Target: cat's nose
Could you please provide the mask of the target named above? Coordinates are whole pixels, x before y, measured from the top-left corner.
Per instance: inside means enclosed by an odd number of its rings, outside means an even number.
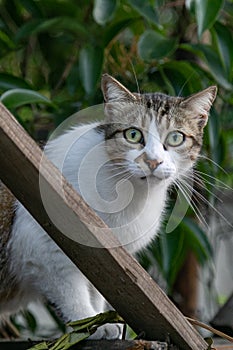
[[[159,159],[145,159],[145,162],[148,166],[151,171],[154,171],[162,162],[163,164],[163,161]]]

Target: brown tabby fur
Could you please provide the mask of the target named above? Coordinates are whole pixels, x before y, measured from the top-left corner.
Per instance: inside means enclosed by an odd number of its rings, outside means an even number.
[[[14,295],[14,291],[16,292],[17,288],[15,288],[16,284],[15,279],[11,277],[11,279],[9,282],[9,254],[6,253],[6,247],[9,240],[10,239],[12,223],[14,218],[14,211],[15,199],[11,192],[7,188],[0,180],[0,257],[1,255],[0,263],[1,261],[0,268],[0,280],[3,281],[3,285],[0,286],[0,299],[5,300],[11,299]],[[9,285],[13,286],[13,288],[8,288]]]

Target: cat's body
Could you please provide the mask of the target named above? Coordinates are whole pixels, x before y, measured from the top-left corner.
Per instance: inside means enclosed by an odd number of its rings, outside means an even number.
[[[207,121],[208,112],[215,97],[216,88],[212,87],[186,99],[171,97],[160,94],[133,94],[110,76],[104,75],[102,87],[106,102],[105,113],[105,121],[76,127],[48,143],[45,153],[63,173],[68,180],[113,231],[121,243],[130,253],[134,254],[147,246],[157,233],[165,206],[168,187],[176,180],[186,176],[198,157],[202,142],[203,129]],[[0,313],[11,312],[37,298],[43,297],[53,304],[66,321],[87,317],[103,311],[106,306],[105,300],[41,228],[22,206],[18,203],[10,236],[4,248],[4,254],[0,252],[0,267],[2,257],[7,255],[4,271],[0,276],[6,276],[4,282],[0,280]],[[114,338],[119,336],[120,328],[116,325],[109,325],[100,329],[96,337]]]

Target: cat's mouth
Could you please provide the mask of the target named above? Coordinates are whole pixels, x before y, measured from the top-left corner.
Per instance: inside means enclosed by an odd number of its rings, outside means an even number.
[[[150,175],[144,176],[139,179],[144,180],[152,179],[156,181],[160,181],[163,180],[151,174]]]
[[[155,181],[160,181],[168,179],[170,176],[170,174],[163,174],[163,176],[162,177],[153,175],[154,174],[148,174],[150,175],[140,177],[141,180],[152,179],[157,180]]]

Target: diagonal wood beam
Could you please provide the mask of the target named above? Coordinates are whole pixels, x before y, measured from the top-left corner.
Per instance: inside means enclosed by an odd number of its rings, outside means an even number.
[[[117,246],[118,242],[110,230],[98,216],[94,213],[65,179],[54,165],[44,157],[41,150],[4,106],[0,103],[0,178],[50,236],[96,287],[132,328],[137,333],[144,331],[148,340],[166,340],[170,338],[172,343],[176,345],[181,349],[204,350],[208,347],[206,343],[199,334],[188,322],[148,274],[126,250],[119,246],[115,248],[107,248],[111,246]],[[72,240],[60,231],[50,219],[42,203],[39,182],[39,178],[59,215],[64,228],[72,223],[72,227],[82,227],[82,231],[71,233],[77,235],[77,239]],[[92,247],[78,243],[80,234],[87,237],[93,243]],[[43,156],[42,167],[40,165]],[[92,248],[98,246],[103,248]]]

